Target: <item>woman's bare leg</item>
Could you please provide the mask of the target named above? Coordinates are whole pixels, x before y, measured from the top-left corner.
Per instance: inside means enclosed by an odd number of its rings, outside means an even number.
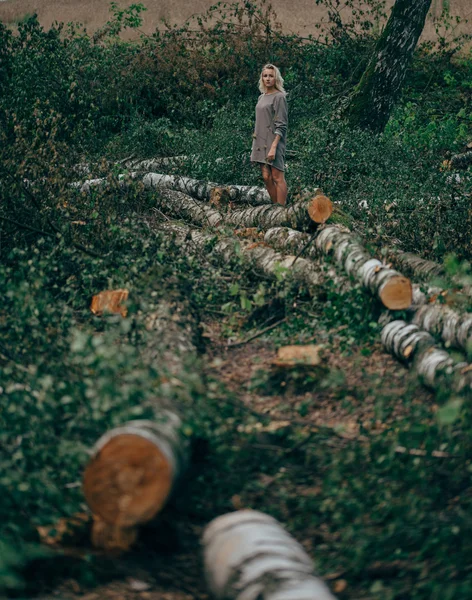
[[[279,170],[274,167],[271,167],[271,171],[272,179],[275,184],[276,188],[276,198],[275,202],[284,206],[285,206],[286,202],[287,194],[287,185],[284,176],[284,172]]]
[[[271,167],[262,163],[261,168],[262,176],[267,190],[272,201],[275,203],[277,202],[277,189],[274,181],[272,176]]]

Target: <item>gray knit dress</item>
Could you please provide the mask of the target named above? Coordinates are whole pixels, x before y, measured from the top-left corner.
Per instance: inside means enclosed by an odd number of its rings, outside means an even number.
[[[283,171],[285,170],[285,153],[286,137],[288,118],[288,108],[285,92],[278,91],[271,94],[264,94],[260,95],[256,107],[256,118],[251,157],[251,162],[266,164],[273,166],[277,169]],[[267,162],[267,156],[276,134],[281,136],[277,148],[275,159],[271,162]]]

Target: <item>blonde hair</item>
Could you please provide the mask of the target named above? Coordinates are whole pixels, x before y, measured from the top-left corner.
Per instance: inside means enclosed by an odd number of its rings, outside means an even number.
[[[258,86],[261,93],[266,93],[266,88],[263,82],[262,75],[265,69],[270,69],[274,70],[275,74],[275,89],[285,93],[284,84],[284,80],[281,75],[280,70],[274,65],[269,63],[262,68],[259,80]]]

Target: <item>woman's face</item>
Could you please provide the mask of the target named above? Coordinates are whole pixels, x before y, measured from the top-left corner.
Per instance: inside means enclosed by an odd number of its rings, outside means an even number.
[[[262,80],[267,91],[268,90],[273,90],[275,85],[275,71],[272,69],[264,69],[262,73]]]

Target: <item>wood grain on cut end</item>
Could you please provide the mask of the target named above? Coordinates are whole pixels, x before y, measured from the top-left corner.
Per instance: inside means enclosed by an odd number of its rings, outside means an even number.
[[[93,296],[90,309],[95,315],[99,316],[105,313],[110,313],[121,314],[124,318],[127,314],[127,308],[123,303],[127,301],[129,293],[128,289],[118,289],[112,290],[103,291],[98,294]]]
[[[93,513],[109,524],[125,528],[149,521],[162,509],[171,491],[173,480],[173,469],[169,460],[159,448],[151,441],[135,434],[121,434],[111,439],[90,462],[84,473],[84,495]]]
[[[400,275],[389,278],[378,294],[384,306],[392,310],[403,310],[409,308],[411,305],[413,297],[412,285],[409,279]]]
[[[324,223],[328,220],[331,215],[333,211],[333,205],[330,199],[323,195],[317,195],[311,200],[309,204],[308,211],[310,218],[316,223],[320,224]]]

